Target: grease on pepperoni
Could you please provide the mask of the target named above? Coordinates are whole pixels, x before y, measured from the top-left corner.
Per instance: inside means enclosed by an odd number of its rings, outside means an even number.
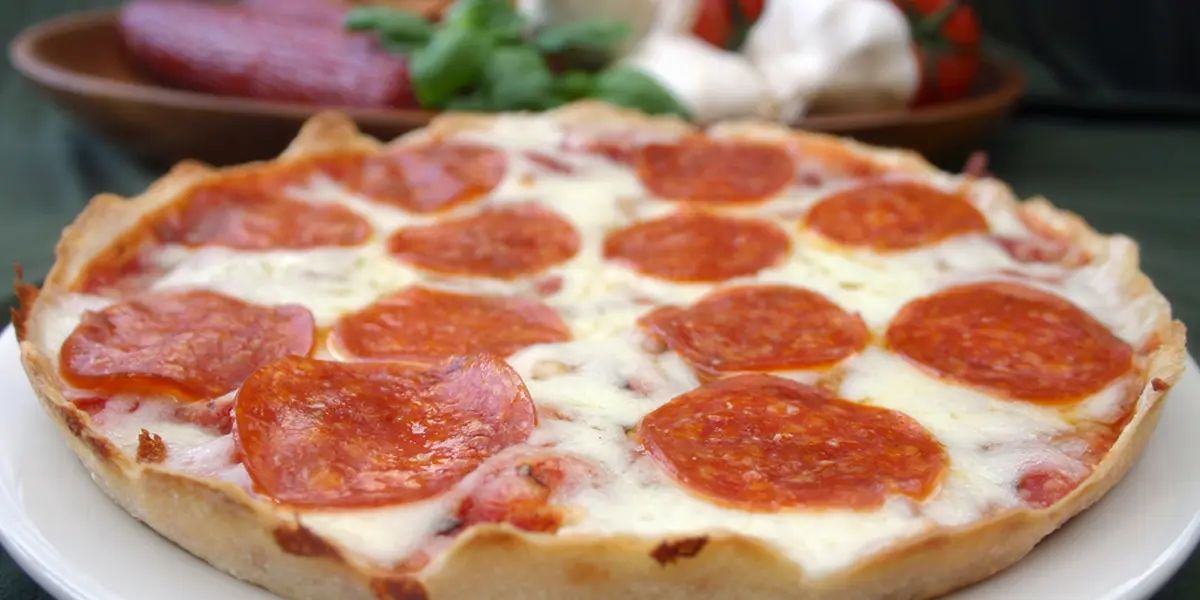
[[[793,161],[783,148],[771,144],[747,142],[716,142],[696,137],[682,142],[671,144],[651,144],[644,146],[638,154],[637,163],[638,174],[642,182],[650,192],[662,198],[707,203],[737,203],[762,201],[780,192],[792,183],[795,173]]]
[[[440,142],[394,148],[381,153],[365,157],[355,175],[342,178],[342,182],[353,190],[379,202],[392,205],[413,213],[434,213],[476,200],[488,194],[503,180],[507,167],[507,161],[502,151],[482,145],[453,142]]]
[[[813,207],[804,219],[806,227],[839,244],[881,251],[907,250],[936,243],[957,235],[987,231],[988,226],[985,218],[971,203],[960,195],[949,193],[928,185],[914,182],[876,182],[865,184],[828,196]]]
[[[1077,401],[1099,391],[1131,370],[1133,349],[1092,316],[1062,297],[1024,285],[1002,281],[960,285],[908,303],[896,316],[887,330],[887,343],[898,353],[941,376],[1011,398],[1049,404]]]
[[[365,219],[343,206],[335,204],[317,204],[290,199],[283,195],[278,182],[251,177],[241,177],[222,180],[200,186],[191,192],[179,207],[156,225],[160,239],[166,243],[176,243],[191,246],[216,245],[242,250],[300,249],[327,246],[351,246],[361,244],[370,236],[371,228]]]
[[[499,451],[526,440],[536,423],[535,407],[522,380],[503,360],[487,354],[453,360],[429,369],[390,363],[342,363],[295,357],[284,358],[255,372],[239,390],[235,404],[235,434],[249,475],[262,493],[285,504],[322,507],[345,506],[373,506],[418,501],[445,492]]]
[[[571,259],[580,250],[580,237],[574,226],[554,212],[531,202],[486,210],[469,217],[402,229],[389,239],[389,252],[398,259],[426,270],[451,274],[510,279],[536,274]]]
[[[167,393],[185,401],[213,399],[235,389],[258,367],[289,355],[308,355],[314,344],[314,319],[308,310],[299,306],[258,306],[211,291],[197,291],[151,293],[112,305],[102,310],[84,312],[80,323],[64,342],[60,354],[60,370],[65,381],[76,388],[105,393]]]
[[[749,374],[714,381],[675,398],[644,417],[637,433],[647,452],[680,483],[697,495],[742,509],[769,512],[791,508],[878,509],[893,493],[924,501],[938,487],[949,463],[944,447],[916,421],[900,412],[841,400],[823,389],[768,375]]]
[[[818,368],[829,366],[861,350],[868,343],[869,333],[861,317],[851,314],[816,292],[784,285],[764,285],[732,288],[711,293],[689,308],[666,307],[655,310],[642,318],[640,323],[649,333],[683,358],[702,374],[709,376],[748,371],[781,371]]]
[[[604,258],[622,262],[643,273],[666,280],[704,282],[714,282],[753,274],[780,262],[788,252],[790,244],[787,235],[779,227],[764,221],[731,218],[698,211],[684,211],[654,220],[636,224],[608,235],[604,242]]]
[[[536,300],[498,296],[463,294],[413,287],[389,296],[358,312],[342,317],[334,326],[333,341],[351,355],[361,358],[399,360],[420,363],[439,360],[452,356],[487,352],[506,356],[530,345],[569,341],[571,332],[554,309]]]

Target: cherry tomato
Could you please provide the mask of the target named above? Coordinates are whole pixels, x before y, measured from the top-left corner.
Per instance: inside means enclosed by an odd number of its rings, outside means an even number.
[[[712,45],[721,48],[725,48],[734,32],[731,10],[731,3],[727,0],[701,0],[692,30],[694,35]]]
[[[977,14],[972,7],[961,0],[892,0],[908,17],[920,70],[920,84],[912,105],[918,106],[962,98],[968,94],[978,75],[981,59],[980,43],[981,27]]]
[[[766,0],[700,0],[695,23],[692,29],[694,35],[712,45],[723,49],[736,51],[744,43],[748,30],[762,15]]]
[[[737,4],[741,11],[741,13],[748,23],[754,23],[760,18],[764,10],[766,0],[737,0]]]

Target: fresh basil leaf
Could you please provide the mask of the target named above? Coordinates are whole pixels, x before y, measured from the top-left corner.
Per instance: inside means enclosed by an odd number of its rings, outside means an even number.
[[[483,89],[489,101],[489,107],[498,111],[529,110],[544,108],[554,92],[554,77],[543,56],[532,47],[526,45],[522,46],[496,48],[485,67],[483,82]]]
[[[445,11],[442,20],[443,24],[462,26],[481,31],[489,30],[498,26],[509,25],[518,22],[523,23],[523,19],[510,0],[458,0]]]
[[[430,21],[420,14],[381,7],[362,7],[350,11],[344,21],[345,28],[354,31],[373,31],[377,33],[382,44],[388,51],[407,53],[427,43],[435,33],[435,27]]]
[[[612,67],[596,75],[593,89],[589,97],[620,106],[637,109],[650,114],[674,114],[685,117],[690,116],[686,108],[667,90],[652,77],[637,69],[629,67]]]
[[[343,27],[348,30],[353,31],[371,31],[376,29],[377,24],[383,13],[390,12],[390,9],[372,6],[361,6],[348,11],[343,20]]]
[[[461,91],[479,83],[494,46],[490,37],[464,27],[447,26],[438,30],[428,44],[413,53],[410,66],[412,82],[418,100],[424,108],[440,108]]]
[[[589,96],[592,92],[595,86],[595,77],[588,72],[575,70],[566,72],[559,76],[555,83],[555,88],[556,92],[568,101],[583,98]]]
[[[412,42],[428,42],[436,32],[435,26],[423,16],[415,13],[394,11],[377,22],[376,30],[382,36],[395,41]]]
[[[533,40],[534,44],[543,52],[551,54],[577,49],[611,51],[633,32],[631,26],[625,22],[608,20],[574,21],[545,27],[538,31]]]
[[[514,13],[510,19],[500,19],[495,22],[489,27],[491,35],[493,36],[497,44],[504,45],[515,45],[525,43],[525,37],[528,26],[524,18],[520,15]]]
[[[427,42],[423,41],[416,41],[396,40],[381,36],[379,40],[382,47],[387,51],[391,53],[405,55],[410,55],[425,46]]]

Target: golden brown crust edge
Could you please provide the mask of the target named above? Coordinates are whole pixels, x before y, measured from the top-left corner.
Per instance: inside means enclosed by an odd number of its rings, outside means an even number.
[[[348,556],[231,484],[188,476],[151,465],[141,465],[122,452],[92,426],[88,415],[65,400],[51,359],[37,345],[40,309],[67,291],[83,268],[118,235],[214,171],[197,163],[185,161],[135,199],[98,195],[65,232],[56,250],[57,259],[35,304],[23,308],[22,360],[39,399],[100,487],[128,512],[213,566],[285,597],[300,600],[323,598],[412,600],[468,597],[517,599],[602,598],[697,598],[928,599],[986,578],[1020,560],[1037,542],[1108,492],[1136,460],[1158,421],[1166,391],[1178,381],[1186,361],[1183,324],[1171,319],[1169,305],[1140,270],[1136,245],[1125,237],[1101,235],[1077,217],[1038,199],[1021,204],[1007,191],[1015,208],[1050,226],[1110,266],[1125,300],[1142,302],[1161,344],[1148,355],[1147,382],[1133,419],[1092,476],[1064,500],[1044,510],[1012,510],[965,528],[939,531],[898,545],[835,577],[812,579],[766,544],[747,537],[723,533],[680,540],[536,536],[504,526],[475,527],[457,540],[438,567],[415,578],[380,572]],[[333,113],[313,117],[279,161],[353,147],[372,148],[379,144],[360,135],[349,120]],[[695,129],[677,119],[652,117],[587,101],[545,115],[565,124],[623,123],[668,132],[686,133]],[[735,136],[790,136],[840,142],[900,167],[921,171],[934,169],[912,152],[879,149],[761,122],[721,124],[712,131]],[[489,127],[495,115],[447,115],[393,143],[402,144]],[[222,171],[254,168],[253,164]]]

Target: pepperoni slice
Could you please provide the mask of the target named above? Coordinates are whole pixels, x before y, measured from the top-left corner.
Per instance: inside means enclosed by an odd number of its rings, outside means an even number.
[[[714,282],[752,274],[776,264],[787,254],[790,245],[787,235],[778,227],[767,222],[725,217],[697,211],[688,211],[637,224],[611,234],[605,239],[604,254],[606,258],[621,261],[643,273],[667,280],[704,282]]]
[[[314,344],[314,319],[308,310],[299,306],[262,307],[206,290],[169,293],[153,293],[109,306],[103,310],[86,312],[61,349],[60,370],[65,380],[76,388],[111,393],[167,393],[185,401],[211,399],[232,391],[258,367],[289,355],[308,355]]]
[[[666,307],[658,309],[643,317],[640,324],[705,376],[748,371],[779,371],[818,368],[833,364],[862,349],[868,341],[869,333],[860,316],[850,314],[818,293],[794,287],[770,285],[733,288],[710,294],[689,308]]]
[[[178,201],[147,217],[143,223],[115,241],[92,261],[77,282],[76,288],[87,293],[123,296],[147,290],[165,271],[154,259],[164,244],[224,246],[240,250],[301,249],[328,246],[351,246],[363,243],[371,234],[371,226],[361,217],[341,205],[308,203],[287,198],[285,188],[303,184],[319,172],[338,179],[344,178],[348,169],[363,158],[356,154],[331,154],[302,161],[257,168],[200,184]]]
[[[987,231],[988,225],[982,214],[962,196],[945,192],[931,186],[912,182],[877,182],[866,184],[829,196],[813,207],[806,217],[805,225],[823,236],[846,246],[863,247],[881,251],[899,251],[936,243],[956,235]]]
[[[525,441],[536,424],[535,407],[520,377],[501,359],[487,355],[455,360],[433,368],[417,368],[391,363],[343,363],[296,357],[285,358],[256,371],[239,390],[235,404],[235,433],[248,473],[261,492],[285,504],[325,507],[372,506],[412,502],[444,493],[489,458],[505,448]]]
[[[194,190],[180,207],[178,213],[170,215],[157,225],[157,230],[162,241],[193,246],[214,245],[243,250],[300,249],[328,246],[349,246],[361,244],[370,236],[371,228],[367,221],[344,206],[333,204],[315,204],[285,198],[271,182],[249,178],[236,178],[203,185]]]
[[[699,139],[690,139],[676,144],[649,144],[641,149],[637,163],[638,173],[643,183],[650,192],[662,198],[707,203],[737,203],[761,201],[780,192],[791,183],[795,175],[795,168],[791,158],[783,148],[773,145],[745,142],[716,142]]]
[[[471,217],[403,229],[395,233],[389,241],[389,249],[393,256],[420,268],[444,273],[510,279],[536,274],[571,259],[580,250],[580,236],[572,225],[556,213],[532,203],[526,203],[485,210]]]
[[[392,295],[356,313],[342,317],[334,326],[334,341],[352,355],[360,358],[396,360],[425,363],[453,356],[487,352],[506,356],[530,345],[568,341],[571,337],[570,331],[553,309],[536,300],[492,296],[459,294],[414,287]]]
[[[1099,391],[1132,369],[1132,348],[1086,312],[1061,297],[1023,285],[1004,282],[989,282],[957,286],[909,303],[899,312],[887,330],[887,342],[896,352],[944,377],[1016,399],[1052,404],[1073,402]]]
[[[568,518],[568,509],[557,502],[563,496],[596,479],[599,473],[590,463],[578,458],[562,455],[525,455],[493,465],[485,466],[486,471],[472,490],[461,502],[455,512],[460,529],[479,523],[507,523],[522,530],[552,533],[557,531]]]
[[[938,487],[949,463],[945,450],[918,422],[900,412],[841,400],[820,388],[769,375],[749,374],[715,381],[677,397],[644,417],[637,432],[647,452],[677,480],[696,494],[746,510],[772,512],[790,508],[872,509],[881,506],[892,493],[923,501]]]
[[[490,193],[502,180],[505,174],[507,161],[501,151],[486,146],[447,142],[403,147],[365,158],[357,176],[344,181],[349,187],[377,201],[393,205],[413,213],[431,213],[441,211],[477,199]]]

